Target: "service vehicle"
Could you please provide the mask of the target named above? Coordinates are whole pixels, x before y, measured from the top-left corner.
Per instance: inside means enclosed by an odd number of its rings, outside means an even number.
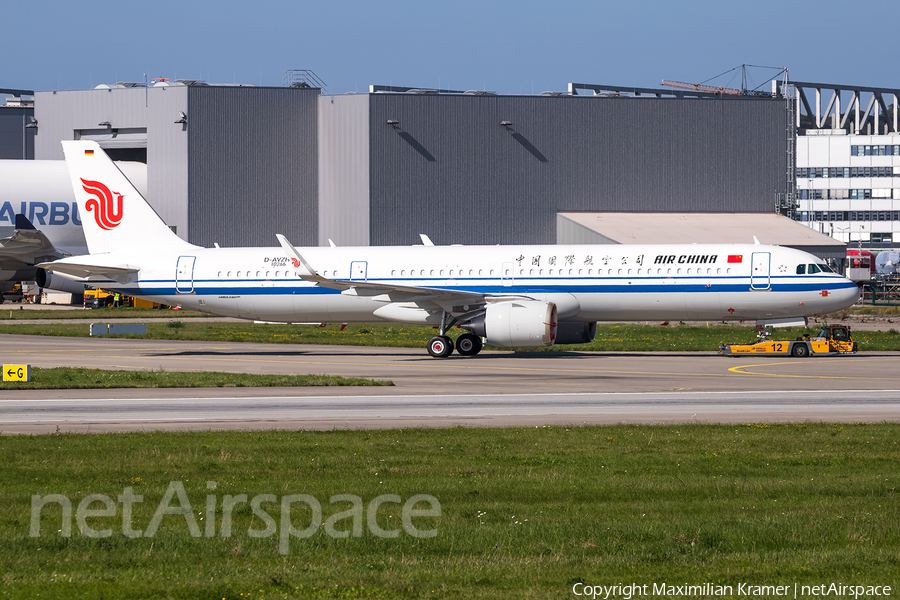
[[[0,303],[1,305],[4,301],[19,302],[24,298],[22,287],[19,283],[15,283],[14,285],[4,288],[0,292]]]
[[[720,354],[729,356],[744,355],[778,355],[798,357],[815,356],[832,356],[853,353],[857,353],[857,343],[853,341],[849,327],[844,325],[825,325],[816,337],[805,335],[793,341],[775,340],[768,339],[768,332],[764,329],[760,329],[760,338],[753,344],[721,344],[719,350]]]
[[[99,308],[113,306],[114,292],[112,292],[91,286],[85,286],[84,297],[84,306],[87,308]]]

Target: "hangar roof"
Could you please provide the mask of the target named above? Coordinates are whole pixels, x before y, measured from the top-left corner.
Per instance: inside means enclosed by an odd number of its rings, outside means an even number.
[[[844,258],[847,244],[781,215],[774,213],[656,213],[614,212],[559,212],[557,217],[558,243],[600,243],[623,244],[680,243],[753,243],[754,235],[760,243],[798,248],[826,258]]]

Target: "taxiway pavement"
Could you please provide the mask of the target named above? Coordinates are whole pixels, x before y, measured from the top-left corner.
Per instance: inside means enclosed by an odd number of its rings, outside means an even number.
[[[723,357],[713,353],[614,353],[485,351],[477,357],[430,358],[423,349],[51,337],[0,335],[0,357],[4,364],[28,364],[39,367],[74,366],[91,368],[333,375],[390,379],[394,387],[354,387],[0,391],[0,433],[67,431],[182,429],[300,428],[311,429],[470,425],[520,425],[641,422],[900,421],[900,372],[896,368],[898,353],[863,353],[853,356],[821,358]]]

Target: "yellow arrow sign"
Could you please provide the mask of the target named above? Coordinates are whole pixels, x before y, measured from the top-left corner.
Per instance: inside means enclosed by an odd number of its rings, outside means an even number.
[[[30,365],[3,365],[3,381],[22,381],[27,382],[31,380],[31,374]]]

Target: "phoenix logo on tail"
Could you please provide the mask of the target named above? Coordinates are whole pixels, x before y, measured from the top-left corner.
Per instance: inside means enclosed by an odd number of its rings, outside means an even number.
[[[123,195],[116,192],[111,192],[107,186],[100,182],[81,179],[84,190],[93,197],[85,202],[86,210],[94,213],[95,220],[100,229],[111,230],[119,225],[123,216]],[[114,193],[117,199],[113,199]]]

